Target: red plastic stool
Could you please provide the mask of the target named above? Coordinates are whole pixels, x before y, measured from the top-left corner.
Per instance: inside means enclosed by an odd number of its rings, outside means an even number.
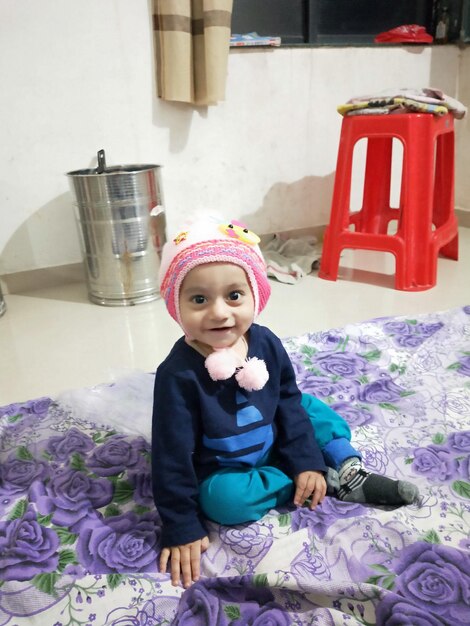
[[[451,113],[441,117],[430,114],[401,114],[344,116],[342,124],[331,211],[330,221],[325,233],[319,277],[328,280],[337,280],[341,250],[348,248],[392,252],[396,258],[395,289],[417,291],[429,289],[436,284],[438,254],[458,260],[458,227],[454,209],[454,127]],[[351,213],[350,206],[351,180],[354,146],[362,138],[368,139],[364,180],[363,205],[359,211]],[[403,143],[403,157],[399,208],[390,208],[391,167],[393,137]],[[387,233],[390,220],[397,220],[397,231],[393,234]]]

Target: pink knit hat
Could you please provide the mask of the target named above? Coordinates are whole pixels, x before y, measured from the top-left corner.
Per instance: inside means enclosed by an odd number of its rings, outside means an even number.
[[[164,245],[159,273],[160,291],[171,316],[181,325],[179,301],[179,293],[183,280],[190,270],[199,265],[214,262],[232,263],[242,267],[247,274],[254,298],[255,317],[263,310],[270,296],[271,289],[267,276],[265,262],[258,246],[260,238],[237,221],[225,222],[211,218],[205,218],[196,221],[178,234]]]

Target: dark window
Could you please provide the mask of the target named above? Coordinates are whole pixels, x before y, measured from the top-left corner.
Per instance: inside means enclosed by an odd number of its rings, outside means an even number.
[[[470,43],[470,0],[464,0],[464,4],[462,14],[462,20],[461,37],[462,41],[466,43]]]
[[[448,18],[448,41],[459,40],[463,5],[470,0],[233,0],[232,33],[241,34],[256,32],[260,35],[280,36],[283,44],[373,44],[375,35],[401,25],[414,24],[424,26],[429,34],[434,35],[437,21],[443,10],[447,8]]]

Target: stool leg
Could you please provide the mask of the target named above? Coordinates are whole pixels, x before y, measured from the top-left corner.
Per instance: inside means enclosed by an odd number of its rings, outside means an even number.
[[[434,181],[434,144],[433,137],[428,134],[424,136],[418,133],[407,141],[404,150],[403,183],[404,187],[403,208],[399,228],[397,235],[403,241],[403,254],[397,255],[396,274],[396,280],[395,284],[397,289],[412,291],[427,289],[435,285],[437,270],[437,253],[433,248],[431,241],[432,208]]]
[[[331,232],[331,226],[328,226],[325,231],[322,248],[320,267],[318,274],[319,277],[326,280],[336,281],[337,280],[341,250],[336,244],[337,240],[334,233]]]
[[[458,260],[459,241],[458,236],[458,232],[452,240],[440,248],[439,252],[443,256],[454,260]]]
[[[444,256],[458,261],[458,229],[454,206],[454,132],[449,132],[441,135],[437,138],[435,180],[433,210],[433,222],[436,229],[436,238],[439,239],[439,229],[445,225],[455,223],[452,229],[455,233],[453,238],[440,248],[440,253]]]
[[[392,151],[392,138],[386,137],[368,138],[368,143],[364,184],[363,205],[362,209],[358,214],[360,218],[357,223],[359,232],[378,233],[386,234],[388,229],[388,223],[391,218],[390,213],[390,195]]]
[[[320,266],[318,276],[323,279],[335,281],[338,275],[339,264],[342,247],[340,243],[340,234],[348,229],[349,223],[352,164],[354,140],[343,123],[341,134],[336,169],[329,225],[326,229],[323,242]]]

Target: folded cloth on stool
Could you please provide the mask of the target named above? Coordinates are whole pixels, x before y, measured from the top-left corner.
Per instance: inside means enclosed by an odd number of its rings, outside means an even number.
[[[374,94],[361,96],[352,98],[336,108],[341,115],[405,113],[413,112],[432,113],[438,115],[443,115],[450,113],[457,119],[461,119],[467,114],[467,107],[457,100],[445,94],[440,90],[433,88],[404,88],[400,89],[390,89]]]

